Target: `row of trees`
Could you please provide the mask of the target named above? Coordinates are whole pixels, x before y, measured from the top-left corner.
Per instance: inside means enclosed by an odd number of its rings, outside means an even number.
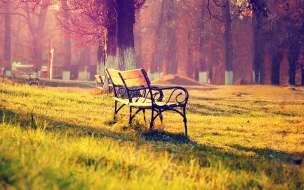
[[[1,22],[5,27],[3,28],[4,32],[3,40],[4,44],[3,51],[4,56],[0,58],[1,64],[5,69],[9,71],[13,62],[12,57],[18,57],[19,60],[26,60],[25,62],[29,61],[34,65],[34,69],[38,70],[41,65],[44,61],[42,55],[44,38],[47,37],[48,33],[44,33],[46,29],[52,30],[52,28],[45,27],[45,23],[47,15],[47,8],[50,4],[50,2],[46,0],[42,0],[39,4],[35,4],[23,3],[23,1],[2,1],[0,5],[1,10],[0,14],[2,19],[1,18]],[[25,38],[30,40],[24,40]]]
[[[83,71],[90,58],[90,45],[98,45],[98,60],[101,62],[106,62],[107,67],[117,67],[122,70],[135,68],[133,27],[135,20],[135,12],[144,4],[144,0],[120,0],[114,1],[110,0],[80,1],[67,1],[63,0],[53,1],[47,0],[25,1],[19,1],[9,0],[2,2],[1,7],[4,10],[2,14],[9,18],[13,15],[17,14],[22,17],[28,28],[27,29],[31,34],[31,50],[32,62],[35,67],[35,71],[38,72],[43,64],[42,51],[44,49],[41,45],[45,42],[45,30],[43,30],[45,25],[47,10],[52,9],[59,24],[58,28],[61,28],[64,35],[67,39],[64,40],[64,54],[63,69],[70,73],[71,69],[71,39],[77,40],[78,46],[84,49],[80,52],[79,65],[79,69]],[[9,53],[9,58],[5,59],[2,63],[8,70],[12,61],[10,48],[12,47],[11,36],[4,35],[5,43],[4,52]],[[11,27],[5,27],[5,33],[10,34],[12,33]],[[4,23],[7,26],[11,26],[11,21],[6,19]],[[31,14],[37,16],[37,19],[31,18]],[[10,9],[13,4],[14,8]]]
[[[90,68],[91,74],[98,73],[102,74],[105,67],[110,67],[123,70],[144,67],[153,79],[169,74],[177,74],[187,76],[203,83],[223,84],[244,83],[283,84],[304,84],[303,36],[304,32],[304,3],[300,0],[164,0],[157,1],[146,0],[97,0],[89,1],[81,0],[77,1],[71,0],[36,0],[36,2],[9,0],[0,4],[3,17],[2,23],[5,27],[3,37],[4,41],[2,65],[9,69],[11,52],[16,52],[16,48],[11,48],[11,34],[21,34],[16,31],[23,27],[29,27],[22,36],[31,36],[31,51],[26,55],[30,55],[37,72],[44,63],[43,52],[46,45],[47,33],[54,35],[53,29],[59,29],[66,39],[60,41],[63,45],[57,55],[63,57],[60,61],[63,66],[64,73],[70,76],[74,69],[72,62],[74,55],[72,48],[73,44],[77,44],[76,48],[80,50],[78,68],[80,72]],[[45,22],[55,22],[49,14],[55,14],[57,26],[46,31]],[[90,54],[96,49],[96,64],[91,64]],[[13,15],[19,19],[19,23],[10,19]],[[37,18],[33,19],[34,14]]]
[[[159,21],[151,22],[142,21],[140,28],[147,29],[139,41],[143,41],[144,47],[152,46],[148,51],[153,53],[144,53],[145,67],[150,68],[151,73],[175,74],[176,71],[167,68],[178,68],[176,72],[204,83],[210,81],[214,84],[225,84],[240,83],[285,84],[304,84],[303,39],[303,5],[304,1],[282,0],[229,1],[225,0],[219,1],[182,1],[175,1],[150,2],[149,7],[158,7],[159,12],[154,8],[152,15],[159,14]],[[150,33],[154,34],[151,40],[146,38]],[[147,10],[143,10],[146,14],[150,14]]]

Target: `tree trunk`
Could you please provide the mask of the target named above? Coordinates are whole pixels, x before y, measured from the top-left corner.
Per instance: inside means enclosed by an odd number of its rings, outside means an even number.
[[[27,10],[26,9],[27,17],[27,21],[29,29],[33,39],[33,47],[32,56],[34,67],[34,72],[38,72],[41,68],[42,60],[43,44],[43,40],[44,34],[43,36],[44,31],[44,27],[46,19],[47,9],[45,6],[46,6],[46,0],[42,0],[40,10],[38,15],[34,15],[37,16],[38,16],[38,22],[36,26],[34,23],[34,19],[29,15],[31,15],[29,5],[28,7],[28,2],[26,2],[26,6]]]
[[[285,47],[281,49],[280,53],[282,57],[281,61],[279,62],[280,64],[280,85],[288,85],[289,83],[289,75],[290,67],[289,62],[290,64],[288,57],[288,49],[289,48]],[[295,80],[295,78],[294,78],[294,82]],[[295,72],[295,70],[293,71]],[[295,74],[294,75],[294,76],[295,77]]]
[[[141,26],[138,26],[134,32],[135,38],[135,56],[136,64],[136,68],[144,68],[143,62],[142,59],[142,41],[141,30]],[[136,23],[140,23],[140,18],[141,13],[139,12],[136,16]]]
[[[261,80],[262,67],[263,61],[263,46],[262,29],[262,22],[261,13],[259,12],[255,12],[253,18],[253,42],[254,46],[253,67],[253,82],[256,83],[260,83],[264,84],[264,80]]]
[[[72,73],[70,73],[72,81],[73,80],[80,78],[79,77],[78,67],[80,66],[77,65],[71,65],[70,72]]]
[[[192,31],[188,31],[188,41],[189,41],[187,61],[187,73],[186,71],[187,77],[192,78],[193,78],[193,72],[195,68],[193,67],[194,59],[193,60],[194,54],[193,56],[194,52],[194,46],[192,42],[191,44],[192,40]]]
[[[71,56],[72,58],[71,53],[71,42],[70,38],[65,38],[64,41],[64,53],[63,70],[63,80],[70,80],[70,74]]]
[[[79,68],[78,66],[79,72],[79,80],[88,80],[90,78],[89,74],[88,70],[89,72],[90,58],[90,47],[85,47],[85,48],[81,50],[79,60]]]
[[[203,21],[200,26],[200,29],[201,33],[199,37],[199,55],[199,82],[204,83],[208,83],[208,76],[206,62],[206,55],[204,45],[206,40],[205,39],[205,24]],[[205,12],[204,10],[200,10],[202,11],[202,18],[204,18],[204,14]]]
[[[272,68],[271,70],[273,59],[272,53],[271,49],[272,49],[269,44],[270,43],[265,43],[265,46],[263,52],[263,64],[261,64],[261,69],[258,78],[261,79],[261,84],[271,84]],[[262,75],[262,79],[261,77]]]
[[[222,15],[223,17],[225,30],[223,36],[224,36],[225,54],[225,83],[226,85],[230,85],[233,84],[233,47],[232,42],[231,27],[232,19],[231,21],[230,6],[230,2],[227,0],[223,1],[225,2],[224,7],[222,7]]]
[[[64,39],[64,52],[63,69],[62,79],[65,80],[70,80],[71,76],[71,60],[72,56],[71,52],[72,48],[71,45],[70,32],[68,30],[64,29],[63,28],[65,35],[67,35]],[[65,15],[67,14],[68,6],[66,1],[63,1],[64,4],[62,5],[63,7],[63,11],[65,11]]]
[[[167,67],[164,70],[164,74],[176,74],[177,72],[177,54],[176,56],[177,51],[176,49],[177,43],[176,35],[177,23],[177,18],[178,10],[175,0],[170,0],[169,2],[166,21],[167,21],[166,30],[167,34],[166,45],[166,50],[163,63],[166,63],[163,65]]]
[[[297,66],[300,60],[301,49],[304,49],[302,43],[302,38],[300,33],[299,36],[297,38],[293,39],[293,44],[292,42],[289,48],[289,53],[288,57],[289,65],[289,84],[292,85],[296,85],[296,74]]]
[[[105,51],[104,57],[104,61],[105,61],[104,65],[104,69],[112,68],[113,69],[119,69],[118,66],[117,47],[117,12],[115,6],[109,3],[108,5],[109,9],[108,14],[108,19],[112,21],[108,27],[107,28],[107,32],[106,39],[104,43],[104,53]],[[108,80],[105,80],[105,85],[104,83],[103,90],[104,92],[108,92],[108,87],[109,85]],[[102,46],[103,45],[99,45],[99,49],[98,52],[101,52]],[[105,74],[105,71],[101,71],[104,72]],[[114,20],[113,18],[114,16]]]
[[[301,85],[304,86],[304,65],[302,65],[301,68]]]
[[[154,80],[160,77],[160,73],[162,72],[163,63],[162,65],[164,59],[166,48],[167,31],[165,30],[166,26],[166,14],[168,7],[169,1],[165,0],[162,1],[161,10],[161,14],[158,23],[156,31],[156,38],[154,46],[152,55],[152,59],[150,71],[151,75],[151,79]]]
[[[272,60],[271,75],[271,84],[276,85],[280,85],[280,63],[282,59],[282,57],[281,52],[277,51],[279,52],[274,53]]]
[[[105,45],[103,41],[104,40],[100,40],[98,45],[97,54],[97,59],[98,63],[97,70],[97,74],[101,75],[105,75],[105,71],[106,67],[105,69],[106,58]]]
[[[296,83],[296,68],[297,62],[299,55],[300,52],[294,52],[290,54],[289,57],[289,84],[291,85],[295,85]]]
[[[118,69],[123,70],[135,69],[136,67],[135,60],[134,43],[134,39],[133,26],[135,22],[134,0],[117,0],[117,33],[118,58]]]
[[[113,68],[118,69],[118,67],[117,60],[118,62],[117,53],[117,30],[116,23],[112,23],[107,29],[107,38],[105,44],[106,58],[106,62],[105,67],[108,68]]]
[[[301,41],[300,39],[301,47],[302,51],[304,48],[303,41],[304,43],[304,21],[302,21],[300,32],[301,36],[300,37]],[[301,77],[301,85],[304,86],[304,64],[303,62],[304,60],[302,60],[300,61]]]
[[[10,7],[10,3],[5,3],[5,12],[6,12],[4,16],[5,24],[4,44],[4,74],[6,74],[6,73],[10,75],[11,69],[11,33],[11,24]]]
[[[34,63],[37,69],[40,70],[41,68],[42,61],[43,43],[43,33],[46,17],[47,9],[45,8],[41,8],[38,21],[38,24],[36,32],[37,35],[34,38]]]

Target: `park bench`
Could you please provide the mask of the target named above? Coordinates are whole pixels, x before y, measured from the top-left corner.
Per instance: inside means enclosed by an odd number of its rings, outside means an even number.
[[[32,86],[30,85],[35,85],[39,86],[39,82],[40,82],[39,78],[35,77],[32,76],[34,75],[29,74],[29,85]]]
[[[36,85],[38,86],[39,84],[39,80],[40,82],[39,78],[35,77],[34,78],[32,74],[27,75],[23,75],[17,76],[14,74],[13,75],[13,79],[14,83],[22,84],[26,84],[28,81],[28,83],[30,86],[32,85]],[[27,78],[28,76],[28,80]]]
[[[178,86],[164,87],[152,86],[145,70],[143,69],[138,69],[125,71],[121,71],[112,69],[107,69],[107,72],[111,79],[114,89],[114,120],[116,120],[116,114],[120,111],[122,107],[127,106],[130,108],[129,123],[130,125],[132,123],[132,119],[136,116],[136,114],[142,111],[144,114],[144,119],[146,120],[145,114],[145,110],[151,110],[150,130],[154,129],[153,128],[154,122],[158,116],[163,124],[163,112],[169,111],[173,111],[177,113],[182,116],[185,130],[185,134],[187,135],[187,126],[186,111],[186,107],[189,97],[188,91],[184,87]],[[133,108],[137,109],[133,114]]]
[[[95,76],[96,88],[102,89],[104,85],[104,78],[106,77],[99,75],[93,75]]]
[[[112,88],[112,84],[108,76],[94,75],[95,77],[96,88],[99,88],[97,89],[103,90],[103,89],[105,85],[105,80],[108,80],[108,92],[111,92],[113,87]]]

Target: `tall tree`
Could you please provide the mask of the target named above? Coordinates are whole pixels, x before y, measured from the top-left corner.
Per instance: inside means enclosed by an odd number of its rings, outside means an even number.
[[[7,73],[9,73],[11,70],[11,20],[10,7],[10,3],[6,3],[5,6],[5,15],[4,13],[5,27],[4,44],[4,74]]]
[[[154,43],[154,48],[153,48],[151,64],[150,63],[151,80],[156,79],[160,77],[162,70],[163,62],[165,54],[166,49],[167,31],[165,30],[167,22],[167,13],[170,1],[164,0],[162,0],[161,5],[161,14],[159,18],[156,30],[156,39]]]
[[[27,19],[27,23],[32,39],[33,48],[32,51],[32,57],[34,68],[34,72],[38,72],[41,68],[42,60],[43,47],[44,37],[44,28],[46,19],[47,9],[50,4],[50,0],[42,0],[38,2],[40,3],[23,2],[23,6],[22,6],[25,12]]]
[[[225,0],[223,1],[222,10],[222,14],[224,29],[223,36],[224,40],[225,52],[225,84],[227,85],[231,85],[233,82],[233,46],[232,42],[231,25],[232,23],[230,9],[230,2],[229,0]]]
[[[289,63],[289,84],[293,85],[300,84],[301,79],[298,79],[298,82],[296,81],[297,77],[296,72],[301,68],[302,61],[302,57],[304,46],[304,40],[303,36],[304,32],[304,24],[303,20],[304,16],[304,2],[299,0],[293,0],[295,1],[283,2],[281,8],[282,9],[284,10],[280,11],[286,14],[286,18],[285,19],[283,18],[288,27],[284,27],[290,29],[290,33],[289,33],[287,41],[290,43],[288,43]],[[300,74],[302,79],[302,82],[304,79],[304,74]]]
[[[135,68],[134,47],[134,42],[133,25],[135,21],[135,10],[140,8],[144,4],[145,0],[94,0],[89,2],[85,0],[74,1],[68,0],[68,5],[69,19],[71,20],[70,25],[64,27],[70,28],[74,36],[79,39],[85,39],[93,43],[101,45],[104,44],[107,56],[106,57],[106,65],[109,67],[114,67],[122,70],[127,69]],[[100,43],[102,39],[105,43]],[[61,20],[60,24],[64,24]],[[60,17],[58,17],[60,21]]]
[[[79,68],[79,79],[82,80],[86,80],[90,77],[87,76],[88,74],[89,65],[86,63],[90,63],[90,47],[86,47],[82,49],[81,48],[79,59],[78,70]]]
[[[135,15],[134,0],[117,0],[117,31],[118,57],[118,69],[124,70],[135,69],[136,67],[135,59],[134,42],[134,37],[133,28],[135,21]]]
[[[301,85],[304,86],[304,49],[303,45],[302,45],[301,50],[302,51],[299,56],[298,63],[298,68],[300,69],[301,75]],[[301,25],[300,30],[301,36],[300,38],[302,43],[300,43],[303,44],[304,42],[304,21],[303,19]],[[304,17],[304,14],[303,15]]]
[[[164,70],[164,74],[176,74],[177,72],[178,65],[177,64],[177,39],[176,34],[178,19],[177,21],[178,9],[178,2],[174,0],[170,0],[169,3],[166,17],[167,23],[166,27],[165,29],[167,33],[166,48],[164,60],[163,62],[165,67]]]
[[[138,13],[135,18],[137,24],[139,25],[135,26],[134,35],[135,51],[136,67],[137,68],[143,68],[143,64],[142,51],[142,39],[141,28],[141,24],[140,22],[141,16],[140,16],[141,14],[139,10]]]
[[[198,68],[199,74],[199,81],[202,83],[207,83],[208,81],[206,59],[206,54],[205,49],[206,41],[205,26],[205,22],[204,20],[206,9],[201,9],[201,15],[202,21],[200,25],[199,30],[201,35],[199,37],[199,70]]]
[[[253,82],[260,83],[264,84],[265,74],[265,68],[263,62],[264,56],[263,58],[264,45],[263,24],[263,17],[267,17],[269,13],[269,11],[266,3],[265,0],[250,0],[251,6],[252,4],[253,18],[253,30],[254,38],[253,36],[254,46],[254,54],[253,59],[254,57],[253,64]]]
[[[65,28],[63,28],[63,32],[65,37],[64,40],[64,53],[63,70],[63,76],[62,76],[64,80],[70,80],[71,77],[70,76],[71,73],[70,72],[71,66],[70,68],[71,63],[71,59],[72,57],[71,52],[72,48],[70,36],[70,31]],[[68,14],[67,10],[68,6],[66,1],[64,1],[62,5],[63,9],[64,16],[67,17],[68,17]],[[69,20],[67,19],[65,19],[64,22],[69,22]]]

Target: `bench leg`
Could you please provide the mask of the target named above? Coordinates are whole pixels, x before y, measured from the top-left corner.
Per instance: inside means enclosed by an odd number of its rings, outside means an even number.
[[[159,115],[162,126],[163,124],[163,116],[161,112],[161,110],[159,110],[160,115],[159,113]]]
[[[154,118],[154,109],[151,109],[151,117],[150,126],[150,130],[154,129],[153,128]]]
[[[150,130],[152,130],[153,129],[154,121],[157,117],[158,116],[159,116],[161,123],[162,127],[163,125],[163,119],[162,110],[160,109],[157,110],[151,109],[152,115],[151,115]],[[154,112],[158,112],[156,114],[156,116],[154,116]]]
[[[146,124],[146,120],[145,109],[141,110],[143,111],[145,124]]]
[[[130,106],[129,118],[129,122],[130,126],[132,122],[133,117],[132,119],[132,107]]]
[[[114,100],[114,121],[116,121],[117,107],[117,101]]]
[[[145,109],[138,108],[136,112],[133,114],[132,111],[132,107],[130,107],[129,123],[131,125],[133,118],[141,111],[142,111],[144,115],[144,120],[146,124],[146,120]]]
[[[186,121],[184,125],[185,129],[185,135],[188,136],[187,131],[187,126]]]
[[[183,117],[185,132],[186,137],[187,135],[187,125],[186,112],[186,107],[183,107]]]

